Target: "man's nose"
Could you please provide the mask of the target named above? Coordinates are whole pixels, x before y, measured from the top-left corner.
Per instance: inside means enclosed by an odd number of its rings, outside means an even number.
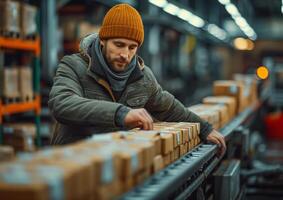
[[[126,48],[124,49],[120,52],[120,55],[122,58],[127,60],[129,56],[129,52]]]

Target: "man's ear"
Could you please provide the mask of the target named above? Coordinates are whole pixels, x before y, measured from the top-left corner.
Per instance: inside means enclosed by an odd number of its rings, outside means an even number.
[[[105,45],[105,40],[100,40],[100,44],[103,48]]]

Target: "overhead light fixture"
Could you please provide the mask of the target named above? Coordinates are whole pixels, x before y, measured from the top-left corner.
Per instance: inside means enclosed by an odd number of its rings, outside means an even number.
[[[185,9],[181,9],[178,14],[178,17],[186,21],[187,21],[194,15],[192,13]]]
[[[161,8],[166,7],[164,6],[168,3],[167,0],[149,0],[150,3],[155,5],[156,6]]]
[[[175,5],[171,3],[167,3],[165,7],[163,9],[164,11],[172,15],[177,15],[180,9],[180,8]]]
[[[246,35],[251,39],[254,40],[257,38],[257,34],[255,32],[250,26],[245,19],[245,18],[242,17],[238,9],[234,4],[227,0],[218,0],[218,2],[226,6],[224,7],[231,16],[235,22],[243,32]],[[283,0],[282,1],[283,3]]]
[[[201,18],[195,15],[193,15],[191,19],[188,20],[189,23],[194,26],[200,28],[204,26],[205,24],[204,20]]]
[[[283,15],[283,0],[281,2],[281,12]]]
[[[214,24],[209,24],[207,27],[207,31],[214,36],[221,40],[225,40],[227,38],[227,34],[226,31],[225,31],[216,25]]]
[[[254,48],[254,44],[252,40],[251,42],[251,40],[239,37],[239,38],[234,39],[234,47],[239,50],[253,50]]]
[[[231,3],[230,2],[230,0],[218,0],[218,2],[224,5]]]
[[[196,15],[185,9],[180,9],[177,16],[182,19],[186,21],[192,25],[198,28],[200,28],[204,26],[205,25],[205,21],[203,19]]]
[[[249,27],[249,26],[246,20],[242,17],[237,17],[236,19],[235,17],[235,22],[238,26],[242,28]]]
[[[228,4],[227,5],[226,3],[225,8],[230,15],[235,17],[240,16],[240,14],[237,8],[234,4],[230,3]]]
[[[171,3],[170,3],[166,0],[149,0],[149,2],[158,7],[163,8],[164,11],[172,15],[176,16],[194,26],[198,28],[201,28],[205,26],[206,22],[200,17],[194,14],[188,10],[186,9],[180,8],[177,6]],[[213,25],[217,27],[212,28],[211,34],[221,40],[225,40],[227,37],[227,33],[216,25]],[[230,0],[220,0],[218,1],[226,4],[230,4]]]

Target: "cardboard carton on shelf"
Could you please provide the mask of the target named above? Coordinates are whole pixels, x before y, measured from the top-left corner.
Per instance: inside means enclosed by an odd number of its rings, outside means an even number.
[[[30,37],[31,36],[35,36],[37,30],[36,19],[37,11],[37,7],[23,2],[21,2],[20,7],[20,21],[21,33],[24,38]]]
[[[33,85],[32,70],[30,67],[26,66],[21,66],[18,68],[19,72],[19,82],[18,80],[19,86],[19,91],[21,100],[25,102],[25,101],[29,101],[33,100]]]
[[[6,0],[1,0],[0,3],[0,33],[2,36],[9,37],[17,37],[18,39],[20,32],[20,3],[16,1]]]
[[[18,78],[19,76],[17,67],[12,67],[8,66],[10,67],[4,67],[2,72],[1,72],[3,75],[3,82],[0,84],[4,87],[2,88],[0,88],[3,92],[3,97],[8,99],[12,101],[19,97],[19,91]]]

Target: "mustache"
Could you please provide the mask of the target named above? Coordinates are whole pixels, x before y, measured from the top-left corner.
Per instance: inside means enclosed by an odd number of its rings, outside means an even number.
[[[118,59],[114,59],[114,61],[127,64],[130,62],[126,59],[120,58],[116,58]]]

